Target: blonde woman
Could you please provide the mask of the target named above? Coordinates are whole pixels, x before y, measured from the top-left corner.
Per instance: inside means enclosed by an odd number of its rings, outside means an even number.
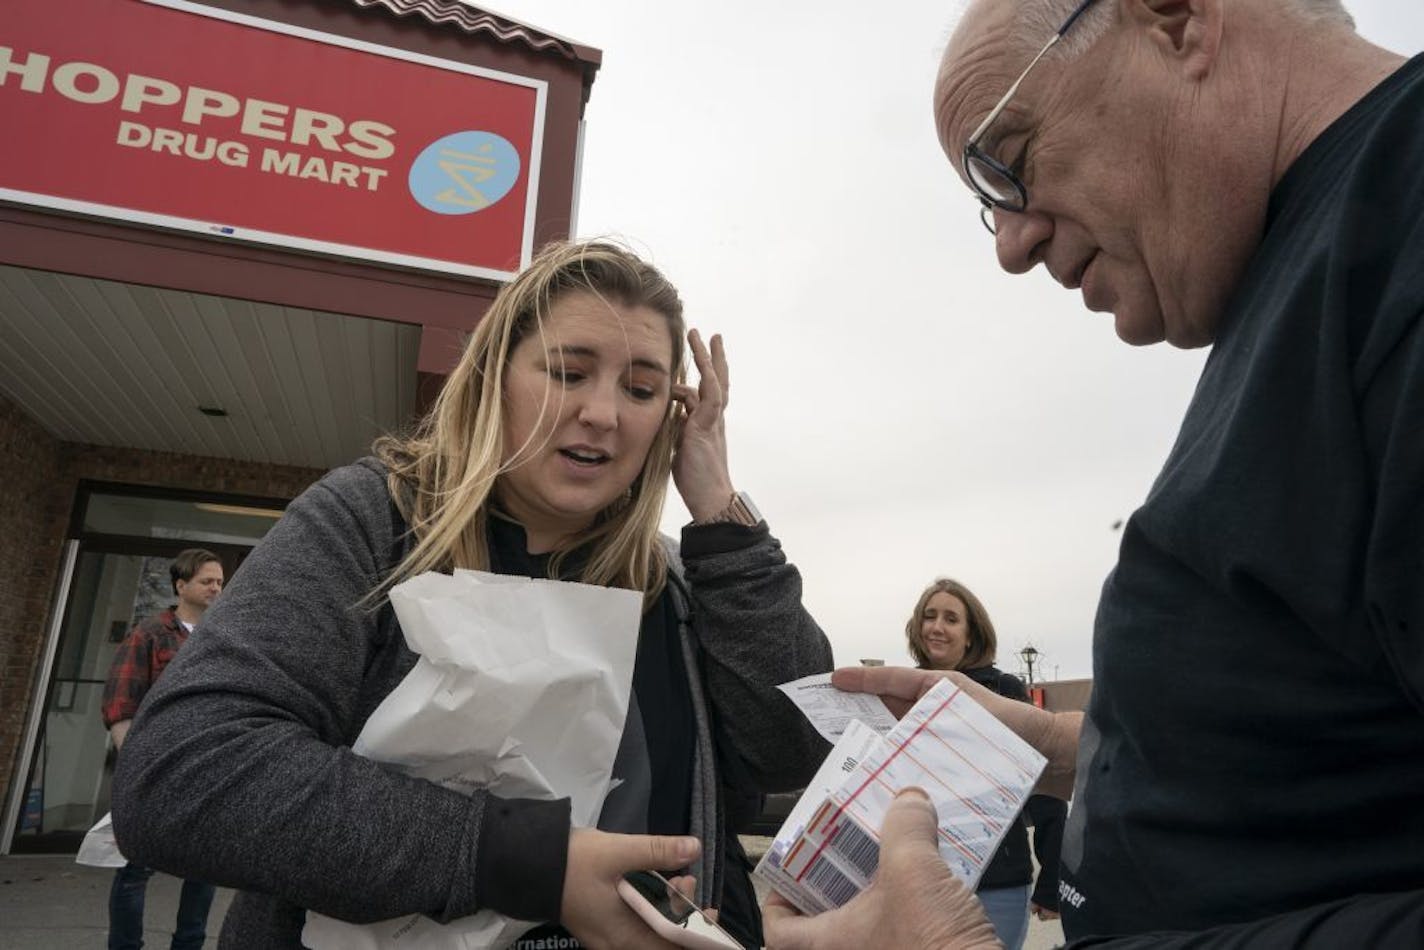
[[[1035,829],[1033,843],[1041,867],[1035,885],[1026,824],[1022,816],[1015,821],[981,877],[977,894],[1005,950],[1017,950],[1025,943],[1030,909],[1040,919],[1058,918],[1058,865],[1066,805],[1062,800],[1036,794],[1029,799],[1024,811],[1033,819]],[[908,648],[920,669],[959,671],[1004,697],[1027,702],[1030,695],[1021,679],[996,667],[997,638],[994,626],[981,600],[963,584],[949,578],[939,578],[923,590],[905,627]]]
[[[728,800],[805,784],[826,750],[774,690],[777,683],[832,667],[828,642],[800,603],[800,578],[728,473],[723,417],[729,375],[721,339],[686,334],[700,379],[696,389],[685,384],[682,304],[661,273],[616,245],[592,243],[553,246],[500,292],[417,434],[379,440],[375,457],[332,472],[296,500],[253,554],[140,713],[117,766],[114,824],[124,853],[146,864],[240,889],[222,931],[222,948],[297,948],[306,909],[361,923],[420,912],[444,921],[487,909],[546,924],[522,941],[528,946],[666,947],[618,898],[614,884],[629,869],[690,870],[702,904],[721,908],[722,923],[749,945],[760,945],[760,924],[742,856],[726,820]],[[569,830],[569,803],[466,796],[388,770],[349,751],[366,718],[415,663],[383,591],[418,572],[454,568],[569,579],[645,592],[630,711],[614,769],[620,780],[596,829]],[[694,520],[683,532],[680,563],[657,531],[670,474]]]

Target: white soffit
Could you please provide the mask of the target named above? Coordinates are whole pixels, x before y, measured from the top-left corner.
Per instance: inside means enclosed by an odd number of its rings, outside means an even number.
[[[326,469],[365,455],[375,435],[404,426],[414,412],[419,326],[0,265],[0,393],[62,441],[126,447]],[[226,417],[205,416],[198,407],[225,409]]]

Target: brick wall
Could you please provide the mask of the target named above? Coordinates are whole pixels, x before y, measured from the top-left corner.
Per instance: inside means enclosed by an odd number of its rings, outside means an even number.
[[[314,469],[148,451],[59,442],[12,404],[0,396],[0,797],[0,821],[13,781],[23,781],[18,760],[23,731],[33,704],[41,699],[34,694],[64,538],[80,479],[286,499],[293,498],[323,473]]]
[[[62,521],[70,503],[53,490],[60,481],[60,443],[6,400],[0,398],[0,794],[7,794],[28,712],[43,639],[45,618],[58,564],[61,537],[55,537],[51,526]]]
[[[289,499],[293,498],[324,473],[316,469],[130,449],[64,443],[59,446],[62,474],[68,483],[65,517],[79,479],[83,479]]]

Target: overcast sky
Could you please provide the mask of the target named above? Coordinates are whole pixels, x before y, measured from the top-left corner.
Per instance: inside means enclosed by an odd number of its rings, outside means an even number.
[[[1017,651],[1030,640],[1044,655],[1048,678],[1091,674],[1091,627],[1101,583],[1115,560],[1120,535],[1113,527],[1140,504],[1170,447],[1206,352],[1130,348],[1116,340],[1109,315],[1092,314],[1041,271],[1015,278],[1000,272],[972,200],[939,151],[930,119],[930,88],[956,0],[901,0],[883,7],[836,0],[654,2],[646,0],[501,0],[496,10],[601,49],[604,55],[587,114],[579,234],[621,236],[652,258],[682,290],[691,324],[727,338],[733,385],[729,430],[734,481],[753,496],[805,580],[805,601],[833,642],[839,663],[870,657],[908,663],[902,629],[919,592],[936,574],[957,577],[982,597],[999,631],[1001,668],[1018,671]],[[1349,4],[1366,36],[1403,54],[1424,50],[1424,5],[1415,0],[1358,0]],[[665,521],[673,529],[687,517],[675,500]]]

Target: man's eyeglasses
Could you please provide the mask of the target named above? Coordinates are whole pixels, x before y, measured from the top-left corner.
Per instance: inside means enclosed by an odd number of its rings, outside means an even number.
[[[1010,212],[1022,212],[1027,208],[1028,198],[1026,188],[1017,173],[979,147],[979,143],[993,122],[998,118],[1035,65],[1058,43],[1095,0],[1081,0],[1049,41],[1031,61],[997,104],[969,137],[963,151],[962,164],[966,177],[981,203],[980,218],[991,234],[996,232],[993,215],[995,208]]]

